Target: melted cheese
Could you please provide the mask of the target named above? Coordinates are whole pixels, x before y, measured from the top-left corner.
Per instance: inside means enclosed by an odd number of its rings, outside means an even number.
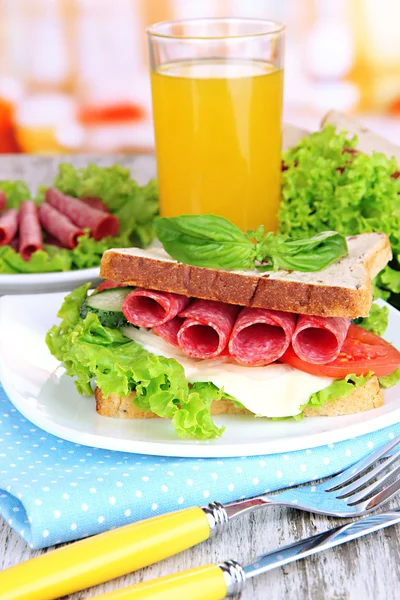
[[[308,402],[311,395],[328,386],[333,380],[329,378],[313,376],[298,370],[288,365],[275,363],[264,367],[247,367],[228,362],[224,359],[202,360],[190,358],[178,349],[147,330],[126,327],[122,330],[125,335],[141,345],[146,350],[156,355],[172,358],[181,364],[184,369],[187,380],[191,383],[200,382],[211,382],[235,398],[256,415],[268,417],[287,417],[299,415],[301,406]]]

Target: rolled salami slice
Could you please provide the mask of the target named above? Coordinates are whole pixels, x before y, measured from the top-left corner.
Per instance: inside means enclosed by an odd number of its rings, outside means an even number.
[[[19,250],[19,237],[17,234],[17,236],[13,238],[9,245],[12,247],[15,252],[18,252]]]
[[[187,317],[179,330],[177,337],[178,344],[182,351],[192,357],[202,359],[209,359],[220,355],[226,348],[237,316],[240,310],[238,306],[215,301],[195,299],[188,308],[180,312],[179,317]]]
[[[291,313],[257,308],[243,308],[238,317],[230,337],[229,346],[230,355],[240,364],[251,366],[267,365],[279,359],[289,347],[296,324],[296,315]]]
[[[189,304],[190,300],[187,296],[166,292],[161,292],[139,288],[137,288],[126,297],[123,303],[122,311],[128,321],[134,325],[140,327],[149,328],[158,327],[166,323],[175,317]]]
[[[0,214],[0,246],[10,244],[16,235],[18,230],[18,211],[15,209],[9,209]]]
[[[7,200],[5,192],[2,190],[0,190],[0,212],[5,209],[7,202]]]
[[[109,214],[110,212],[106,206],[102,201],[101,199],[97,197],[85,196],[78,199],[83,202],[89,206],[96,209]]]
[[[63,247],[73,249],[77,246],[79,236],[84,235],[84,230],[77,227],[63,214],[46,202],[39,205],[39,215],[40,221],[43,227],[48,233],[56,238]]]
[[[300,315],[298,319],[297,324],[292,340],[292,346],[295,353],[303,360],[309,363],[316,364],[325,364],[331,362],[337,358],[345,341],[350,324],[350,320],[345,318],[337,317],[325,317],[306,315]]]
[[[119,221],[115,216],[96,209],[89,206],[85,202],[64,194],[54,188],[49,188],[46,192],[46,202],[54,208],[66,216],[78,227],[82,229],[88,228],[91,232],[92,237],[97,241],[108,236],[114,236],[118,233],[119,227]]]
[[[42,231],[39,218],[38,209],[35,203],[31,200],[26,200],[21,203],[19,215],[19,252],[24,261],[29,261],[33,253],[38,250],[43,248],[43,240]]]
[[[44,241],[45,243],[46,244],[55,246],[61,248],[66,248],[66,247],[61,241],[57,239],[54,235],[47,233]]]
[[[155,327],[151,330],[155,333],[160,337],[169,343],[179,348],[178,339],[178,333],[182,324],[184,323],[185,319],[177,316],[161,325]]]

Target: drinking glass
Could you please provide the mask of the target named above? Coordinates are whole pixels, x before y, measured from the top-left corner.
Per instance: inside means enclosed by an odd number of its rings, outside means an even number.
[[[252,230],[263,224],[266,231],[276,231],[280,196],[282,101],[283,93],[284,25],[269,20],[228,18],[218,19],[211,18],[164,22],[148,27],[154,124],[161,214],[167,216],[210,213],[224,216],[244,230]]]

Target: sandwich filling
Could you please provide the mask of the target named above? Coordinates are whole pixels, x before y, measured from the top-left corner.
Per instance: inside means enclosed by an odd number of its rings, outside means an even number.
[[[288,365],[277,363],[262,367],[255,368],[242,366],[223,358],[211,360],[194,359],[188,356],[179,349],[166,342],[150,331],[128,327],[124,327],[121,332],[152,354],[176,360],[183,367],[187,381],[192,384],[198,382],[210,382],[237,400],[246,408],[256,415],[272,418],[292,417],[301,414],[303,405],[307,404],[311,395],[330,385],[334,379],[310,375]]]
[[[161,293],[151,290],[135,290],[106,283],[92,295],[88,294],[89,284],[77,289],[66,297],[58,315],[63,321],[48,332],[46,340],[50,350],[65,366],[67,374],[74,377],[79,393],[91,395],[94,383],[106,398],[110,393],[125,397],[135,391],[134,403],[136,408],[171,420],[179,436],[200,439],[213,439],[225,431],[212,420],[211,407],[215,401],[230,400],[236,407],[249,409],[254,415],[275,418],[301,417],[305,406],[320,407],[329,402],[345,398],[357,387],[363,387],[374,374],[381,375],[380,382],[387,387],[396,383],[400,377],[400,353],[378,336],[350,323],[347,319],[325,318],[321,320],[310,317],[308,324],[290,313],[273,314],[280,311],[262,311],[260,320],[260,310],[230,306],[229,311],[222,303],[176,298],[177,294]],[[152,319],[148,323],[133,316],[130,297],[141,299],[140,318]],[[325,346],[338,357],[321,365],[321,349]],[[240,334],[252,327],[253,351]],[[363,340],[363,334],[354,342],[354,330],[364,332],[368,342],[376,338],[380,341],[376,346]],[[269,353],[260,364],[259,359],[266,347]],[[255,367],[247,359],[253,355],[257,358]],[[362,357],[367,349],[375,358]],[[160,328],[167,328],[168,334],[161,335]],[[312,362],[304,361],[304,351]],[[323,360],[329,360],[332,356],[325,354]],[[298,363],[293,364],[293,353]],[[303,333],[312,330],[305,338]],[[234,352],[240,353],[237,361]],[[138,314],[138,304],[133,310]]]

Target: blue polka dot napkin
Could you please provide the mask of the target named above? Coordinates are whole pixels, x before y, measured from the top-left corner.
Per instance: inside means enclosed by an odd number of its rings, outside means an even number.
[[[348,466],[400,433],[400,424],[344,442],[286,454],[224,459],[181,459],[130,454],[87,447],[65,441],[44,432],[25,419],[13,406],[0,386],[0,514],[27,542],[33,548],[40,548],[94,534],[156,515],[195,505],[203,505],[213,500],[224,502],[255,495],[327,476]]]

